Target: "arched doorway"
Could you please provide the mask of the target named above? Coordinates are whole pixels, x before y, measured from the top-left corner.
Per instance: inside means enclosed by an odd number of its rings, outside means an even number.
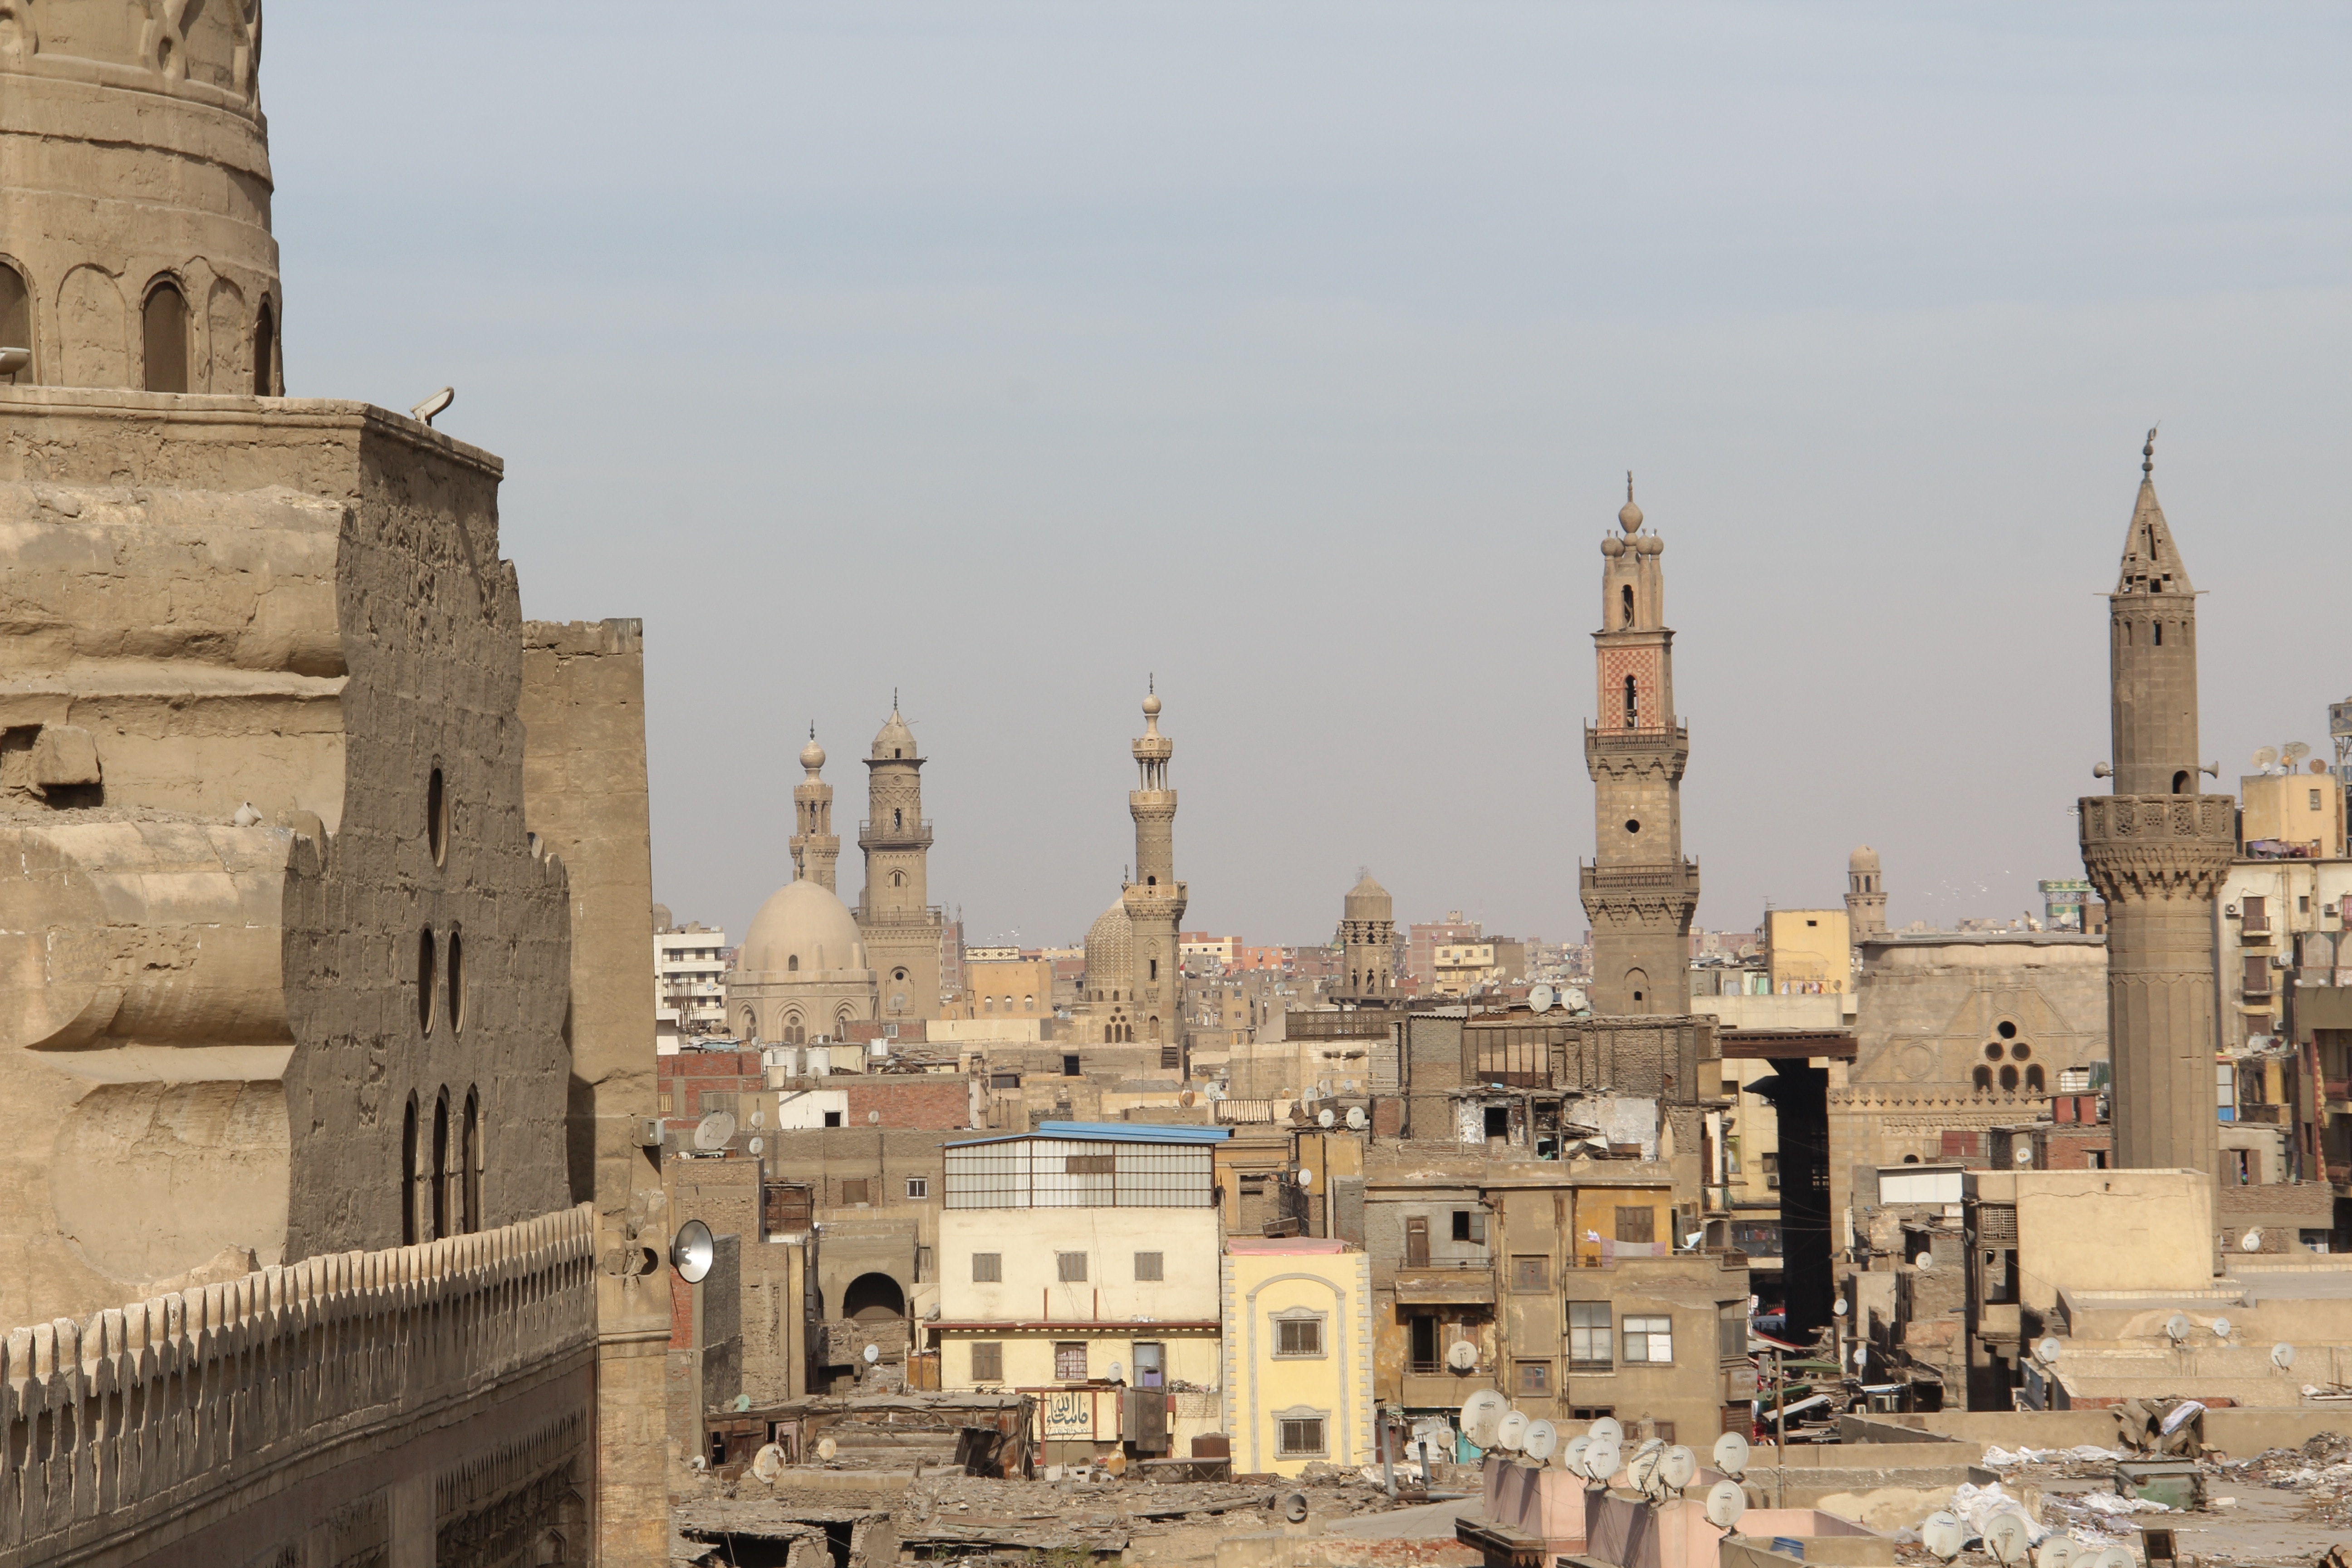
[[[844,1291],[843,1316],[864,1322],[905,1317],[906,1302],[903,1290],[892,1277],[879,1272],[868,1272],[854,1279]]]

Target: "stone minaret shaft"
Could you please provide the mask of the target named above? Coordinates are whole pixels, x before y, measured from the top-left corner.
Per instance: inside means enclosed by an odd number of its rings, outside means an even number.
[[[1623,536],[1603,539],[1603,627],[1595,634],[1599,710],[1585,736],[1588,770],[1595,787],[1597,848],[1594,862],[1580,870],[1580,898],[1592,925],[1592,1008],[1600,1015],[1681,1015],[1688,1013],[1688,933],[1699,894],[1698,868],[1681,852],[1679,788],[1689,753],[1687,731],[1675,721],[1671,661],[1673,633],[1663,622],[1662,539],[1641,531],[1643,514],[1632,499],[1630,479],[1627,502],[1618,516]]]
[[[2109,1025],[2116,1161],[2120,1167],[2217,1170],[2215,897],[2236,847],[2232,798],[2199,793],[2195,595],[2153,489],[2151,431],[2117,584],[2109,600],[2114,794],[2079,800],[2081,846],[2087,875],[2107,907]]]
[[[1132,928],[1132,1007],[1143,1043],[1177,1044],[1182,1041],[1181,1014],[1182,992],[1177,932],[1187,903],[1185,885],[1173,876],[1172,829],[1178,796],[1167,781],[1172,742],[1157,731],[1161,701],[1152,693],[1143,700],[1147,731],[1130,748],[1139,771],[1139,788],[1129,793],[1130,812],[1136,826],[1135,879],[1123,888],[1123,902]]]
[[[813,880],[829,891],[836,891],[836,869],[840,843],[830,818],[835,790],[820,779],[826,754],[814,740],[812,725],[810,740],[799,756],[807,776],[794,790],[795,831],[789,841],[795,879]]]
[[[1343,900],[1343,917],[1339,931],[1346,980],[1346,994],[1361,999],[1388,997],[1395,994],[1393,899],[1366,870]]]
[[[934,1017],[940,1005],[941,912],[928,905],[927,857],[932,843],[931,824],[922,817],[920,770],[924,762],[894,700],[893,711],[870,747],[868,816],[860,825],[858,842],[866,861],[866,884],[856,917],[878,979],[881,1012],[885,1021]]]

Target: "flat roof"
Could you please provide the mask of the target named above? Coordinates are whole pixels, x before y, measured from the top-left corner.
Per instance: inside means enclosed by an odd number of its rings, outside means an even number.
[[[1227,1141],[1233,1133],[1230,1128],[1166,1123],[1129,1122],[1093,1122],[1045,1121],[1032,1131],[957,1142],[945,1147],[961,1147],[1033,1138],[1139,1142],[1211,1144]]]

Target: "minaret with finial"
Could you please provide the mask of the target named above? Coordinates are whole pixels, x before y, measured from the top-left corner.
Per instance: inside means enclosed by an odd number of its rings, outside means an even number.
[[[855,914],[878,981],[880,1007],[884,1022],[931,1018],[939,1014],[944,912],[928,903],[927,857],[932,843],[931,825],[922,815],[920,771],[926,760],[919,754],[914,735],[900,714],[895,688],[892,711],[870,746],[868,816],[859,824],[858,842],[866,860],[866,885]]]
[[[1595,634],[1599,712],[1584,733],[1588,769],[1594,784],[1597,845],[1594,861],[1580,868],[1580,896],[1593,931],[1591,1005],[1599,1015],[1688,1014],[1687,939],[1699,892],[1698,868],[1681,854],[1679,790],[1688,757],[1688,731],[1675,721],[1672,679],[1672,631],[1663,622],[1662,539],[1645,531],[1628,472],[1626,502],[1617,516],[1622,534],[1604,538],[1602,626]]]
[[[830,891],[836,891],[836,869],[840,843],[830,820],[834,789],[820,779],[826,754],[815,739],[812,722],[809,740],[798,758],[805,772],[804,781],[794,789],[795,831],[789,841],[795,879],[812,880]]]
[[[1172,825],[1179,802],[1167,779],[1173,742],[1160,732],[1158,724],[1162,707],[1153,680],[1142,703],[1146,733],[1132,742],[1131,752],[1139,768],[1139,788],[1130,792],[1129,802],[1136,830],[1136,865],[1121,896],[1131,925],[1132,998],[1139,1044],[1182,1045],[1182,988],[1178,934],[1187,902],[1186,886],[1173,875]]]
[[[2158,502],[2152,480],[2154,429],[2143,447],[2143,474],[2114,592],[2109,595],[2112,758],[2094,773],[2113,775],[2112,795],[2078,801],[2080,839],[2087,876],[2107,905],[2108,1023],[2116,1163],[2125,1168],[2188,1168],[2217,1175],[2215,906],[2217,890],[2235,852],[2234,799],[2200,792],[2199,761],[2195,594]]]

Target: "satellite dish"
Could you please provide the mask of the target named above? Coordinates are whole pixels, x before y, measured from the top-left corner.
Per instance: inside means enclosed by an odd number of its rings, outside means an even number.
[[[1362,1131],[1367,1125],[1369,1120],[1363,1108],[1359,1105],[1348,1109],[1346,1115],[1346,1124],[1350,1130]]]
[[[815,1449],[818,1458],[822,1461],[829,1462],[836,1456],[838,1447],[835,1439],[829,1435],[819,1438],[815,1446]]]
[[[675,1233],[669,1253],[670,1265],[683,1280],[697,1284],[709,1274],[715,1252],[712,1234],[700,1219],[688,1219]]]
[[[764,1150],[764,1143],[761,1138],[755,1136],[748,1141],[746,1147],[749,1153],[755,1156],[761,1154]]]
[[[1955,1558],[1963,1548],[1969,1531],[1951,1513],[1939,1511],[1928,1517],[1920,1527],[1921,1542],[1933,1553],[1948,1562]]]
[[[1539,984],[1530,988],[1528,1001],[1531,1009],[1538,1013],[1549,1012],[1557,1001],[1557,994],[1551,986]]]
[[[863,1359],[868,1366],[876,1365],[880,1358],[879,1345],[869,1343],[864,1347],[861,1354]]]
[[[2054,1363],[2061,1356],[2063,1350],[2062,1342],[2053,1336],[2044,1336],[2034,1344],[2034,1353],[2037,1359],[2045,1364]]]
[[[755,1108],[750,1114],[750,1126],[756,1130],[764,1128],[764,1111]]]
[[[867,1121],[869,1124],[878,1124],[880,1118],[879,1110],[870,1110],[867,1114]]]
[[[1612,1446],[1622,1445],[1623,1435],[1622,1426],[1612,1416],[1603,1416],[1591,1423],[1587,1429],[1587,1434],[1596,1444],[1605,1441]]]
[[[1297,1181],[1301,1187],[1311,1186],[1314,1177],[1311,1168],[1301,1166],[1296,1173]]]
[[[1220,1083],[1211,1082],[1202,1090],[1203,1097],[1213,1104],[1225,1098],[1225,1090]]]
[[[1108,1365],[1107,1371],[1107,1380],[1115,1383],[1123,1380],[1123,1367],[1120,1362],[1114,1360]]]
[[[1842,1297],[1833,1302],[1832,1310],[1834,1316],[1841,1317],[1846,1316],[1849,1310],[1847,1301]]]
[[[2138,1568],[2137,1560],[2130,1551],[2119,1546],[2109,1546],[2099,1552],[2091,1561],[2091,1568]],[[2078,1557],[2075,1561],[2079,1567],[2084,1559]]]
[[[1514,1408],[1507,1411],[1496,1426],[1496,1444],[1504,1449],[1515,1451],[1519,1449],[1530,1423],[1524,1414]]]
[[[1591,1442],[1591,1437],[1580,1436],[1570,1440],[1561,1451],[1563,1468],[1575,1475],[1585,1476],[1584,1461]]]
[[[1318,1110],[1317,1117],[1318,1125],[1324,1129],[1330,1129],[1336,1124],[1337,1119],[1333,1111],[1328,1108]]]
[[[2294,1362],[2296,1353],[2294,1345],[2285,1342],[2280,1342],[2272,1347],[2271,1359],[2274,1365],[2283,1370],[2290,1369]]]
[[[751,1468],[755,1477],[763,1483],[772,1485],[785,1467],[785,1458],[782,1448],[778,1445],[772,1443],[762,1446],[755,1456]]]
[[[1474,1393],[1460,1409],[1461,1430],[1475,1447],[1485,1448],[1494,1447],[1496,1426],[1508,1407],[1502,1396],[1494,1390],[1488,1389]],[[1453,1352],[1449,1350],[1448,1362],[1453,1365]],[[1475,1358],[1474,1350],[1469,1361],[1474,1364]]]
[[[1985,1548],[2005,1568],[2011,1568],[2027,1561],[2030,1533],[2026,1521],[2018,1514],[2005,1511],[1994,1515],[1982,1528],[1982,1538]]]
[[[2239,1239],[2239,1245],[2242,1251],[2249,1253],[2259,1252],[2262,1245],[2262,1231],[2257,1227],[2244,1232]]]
[[[1585,1457],[1587,1472],[1594,1480],[1605,1483],[1617,1473],[1622,1463],[1621,1447],[1616,1441],[1595,1439],[1588,1448]]]
[[[2015,1150],[2012,1157],[2014,1164],[2022,1167],[2031,1165],[2033,1156],[2031,1146],[2021,1146]]]
[[[2077,1544],[2071,1536],[2053,1533],[2033,1554],[2036,1568],[2066,1568],[2077,1559]]]
[[[1657,1477],[1666,1447],[1661,1439],[1652,1438],[1643,1443],[1626,1465],[1629,1481],[1637,1489],[1649,1494]]]
[[[2280,761],[2291,770],[2294,764],[2308,754],[2311,748],[2307,743],[2299,742],[2286,743],[2280,751]]]
[[[1915,1266],[1917,1269],[1931,1271],[1935,1267],[1935,1259],[1932,1252],[1923,1250],[1916,1258]]]
[[[2167,1335],[2176,1342],[2184,1342],[2191,1328],[2189,1321],[2184,1314],[2175,1313],[2168,1318],[2164,1325]]]
[[[2225,1317],[2218,1316],[2211,1321],[2211,1331],[2217,1338],[2226,1339],[2230,1334],[2231,1327],[2230,1321]]]
[[[2252,758],[2252,764],[2258,769],[2266,769],[2277,762],[2279,758],[2279,752],[2276,747],[2264,746],[2257,750]]]
[[[1667,1488],[1678,1492],[1685,1489],[1696,1477],[1698,1467],[1696,1455],[1686,1446],[1675,1445],[1667,1448],[1659,1463],[1657,1474],[1659,1480]]]
[[[1725,1432],[1717,1441],[1711,1452],[1714,1467],[1727,1477],[1738,1478],[1743,1474],[1749,1461],[1750,1447],[1747,1437],[1737,1432]]]
[[[713,1111],[703,1117],[698,1123],[693,1134],[693,1142],[696,1149],[707,1152],[723,1149],[735,1135],[737,1129],[736,1118],[725,1111]]]
[[[1710,1490],[1704,1504],[1706,1520],[1719,1529],[1728,1531],[1747,1509],[1747,1500],[1744,1489],[1735,1479],[1719,1480]]]
[[[1457,1341],[1448,1347],[1445,1358],[1447,1366],[1456,1372],[1466,1373],[1475,1369],[1477,1363],[1477,1347],[1470,1341]],[[1501,1404],[1501,1395],[1495,1394],[1497,1405]],[[1496,1413],[1498,1419],[1500,1413],[1499,1408]],[[1490,1446],[1481,1442],[1480,1447]]]
[[[1857,1343],[1853,1350],[1852,1357],[1853,1364],[1858,1369],[1865,1367],[1867,1360],[1867,1343]]]
[[[1520,1448],[1525,1457],[1540,1466],[1548,1461],[1558,1449],[1559,1442],[1557,1427],[1550,1421],[1538,1419],[1529,1423],[1522,1436]]]
[[[412,416],[429,426],[435,417],[453,404],[455,395],[453,387],[445,386],[412,406]]]

